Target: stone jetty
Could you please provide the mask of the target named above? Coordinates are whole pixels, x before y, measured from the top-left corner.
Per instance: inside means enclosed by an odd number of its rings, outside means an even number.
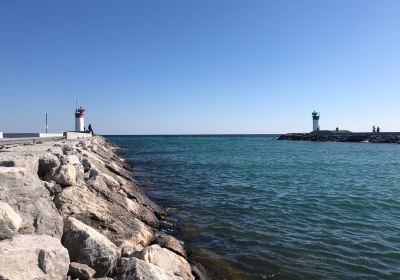
[[[89,139],[52,141],[40,144],[0,146],[0,279],[18,280],[38,279],[65,280],[69,279],[160,280],[190,280],[199,279],[199,268],[189,262],[182,242],[160,231],[159,225],[164,213],[163,207],[148,198],[133,176],[130,167],[114,153],[109,142],[103,137],[97,136]]]
[[[350,132],[344,133],[337,133],[333,131],[327,131],[329,132],[321,131],[322,132],[315,131],[317,132],[305,133],[291,133],[282,135],[278,137],[278,140],[308,141],[324,141],[347,142],[358,142],[381,143],[395,143],[400,144],[400,133],[396,132],[366,133],[354,133]]]

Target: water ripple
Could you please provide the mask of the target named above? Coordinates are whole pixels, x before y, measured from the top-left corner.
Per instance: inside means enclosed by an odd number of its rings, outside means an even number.
[[[166,206],[173,207],[172,215],[176,216],[181,227],[180,237],[186,240],[191,256],[205,265],[214,273],[215,279],[275,279],[279,280],[304,279],[400,279],[400,163],[400,145],[369,145],[349,143],[322,143],[273,141],[274,137],[264,136],[222,136],[130,137],[109,137],[123,149],[117,151],[129,162],[133,162],[137,178],[148,186],[148,193]]]

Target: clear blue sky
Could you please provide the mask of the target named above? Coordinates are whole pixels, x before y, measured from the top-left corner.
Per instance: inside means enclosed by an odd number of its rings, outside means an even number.
[[[337,126],[356,131],[370,130],[373,124],[380,125],[383,131],[400,131],[400,1],[336,0],[219,0],[180,0],[102,1],[98,0],[34,1],[2,0],[0,6],[0,131],[36,131],[44,129],[44,114],[48,111],[51,130],[57,131],[73,129],[74,96],[78,95],[82,104],[87,108],[87,119],[98,132],[106,134],[247,133],[270,133],[306,131],[311,130],[311,113],[314,109],[321,112],[321,129],[333,129]]]

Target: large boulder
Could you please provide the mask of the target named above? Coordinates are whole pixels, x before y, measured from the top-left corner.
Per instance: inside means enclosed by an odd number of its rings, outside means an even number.
[[[73,154],[74,155],[64,155],[60,157],[62,165],[71,165],[75,168],[76,174],[76,182],[79,186],[80,185],[84,183],[84,174],[85,172],[84,167],[80,160],[81,157],[78,153],[77,155]]]
[[[182,257],[165,248],[162,248],[157,244],[147,247],[143,250],[134,256],[142,260],[155,265],[177,276],[181,277],[186,280],[193,280],[195,279],[191,272],[191,267],[189,263]]]
[[[147,197],[147,196],[144,192],[136,183],[128,182],[124,184],[121,184],[121,190],[122,190],[127,194],[128,198],[134,199],[140,203],[141,204],[147,207],[154,212],[160,215],[164,213],[164,211],[161,206],[160,206],[156,203]]]
[[[5,240],[0,242],[0,279],[24,280],[29,279],[56,280],[63,280],[67,275],[70,262],[68,252],[61,244],[58,239],[45,235],[16,235],[11,239]]]
[[[71,155],[75,153],[75,148],[71,145],[67,144],[63,144],[61,148],[62,148],[62,151],[64,155]]]
[[[100,177],[104,182],[110,190],[115,191],[119,190],[120,186],[119,182],[116,180],[111,176],[107,174],[102,172],[94,167],[93,166],[90,170],[89,176],[92,178],[96,177]]]
[[[118,162],[114,161],[106,164],[106,167],[112,172],[132,182],[134,181],[133,177],[131,172],[119,165],[118,166]]]
[[[112,242],[103,235],[91,227],[72,217],[70,217],[65,223],[62,241],[63,245],[67,248],[71,259],[74,262],[85,264],[93,268],[96,272],[96,276],[105,276],[112,270],[119,255],[119,250]]]
[[[22,218],[22,224],[19,230],[20,233],[29,233],[46,234],[55,237],[61,238],[63,227],[63,221],[57,209],[56,209],[48,191],[39,179],[37,174],[25,168],[13,167],[0,167],[0,200],[9,204]]]
[[[77,174],[76,170],[74,166],[70,164],[65,164],[67,165],[62,165],[57,168],[55,172],[54,177],[52,178],[54,181],[62,186],[71,186],[76,184],[77,182]]]
[[[185,279],[165,270],[157,266],[135,258],[121,258],[115,270],[114,280],[183,280]]]
[[[89,165],[90,164],[91,169],[95,170],[97,171],[96,175],[98,173],[102,175],[106,175],[107,178],[111,177],[114,181],[118,182],[118,186],[120,183],[117,181],[121,181],[122,178],[108,169],[106,166],[106,163],[111,162],[112,158],[103,159],[98,157],[97,155],[91,152],[85,152],[82,157],[82,161],[85,161],[85,165]]]
[[[160,234],[155,235],[155,238],[154,243],[157,244],[162,247],[168,249],[181,256],[185,258],[187,257],[186,252],[181,243],[181,242],[172,236],[167,234],[160,233]]]
[[[136,200],[128,199],[130,198],[125,197],[125,202],[124,207],[130,212],[136,216],[142,221],[148,225],[152,227],[157,228],[159,225],[159,221],[155,214],[145,206],[144,205],[140,205]]]
[[[60,194],[56,195],[54,201],[60,211],[64,217],[74,216],[81,221],[97,230],[118,246],[128,243],[133,246],[135,251],[139,251],[150,244],[153,238],[153,232],[151,228],[137,218],[139,217],[127,210],[125,197],[117,193],[109,191],[105,186],[97,188],[92,187],[92,192],[87,188],[74,186],[74,187],[65,188]]]
[[[14,209],[9,206],[8,203],[2,202],[0,200],[0,240],[1,240],[12,237],[18,230],[21,226],[22,220],[19,214],[14,211]]]
[[[40,156],[39,161],[38,173],[39,177],[43,179],[44,180],[49,181],[53,178],[56,168],[60,166],[60,162],[59,158],[55,155],[51,153],[45,153]]]

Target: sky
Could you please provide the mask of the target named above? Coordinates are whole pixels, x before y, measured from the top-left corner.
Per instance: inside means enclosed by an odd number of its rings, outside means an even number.
[[[376,0],[209,0],[153,0],[105,1],[99,0],[37,1],[0,0],[0,132],[31,132],[45,130],[45,113],[49,115],[49,130],[56,132],[74,129],[75,96],[79,96],[79,103],[87,109],[86,124],[91,123],[95,132],[103,134],[199,134],[309,132],[312,128],[311,112],[317,109],[321,114],[320,129],[348,129],[354,131],[369,131],[373,125],[379,125],[382,131],[400,131],[400,1]]]

